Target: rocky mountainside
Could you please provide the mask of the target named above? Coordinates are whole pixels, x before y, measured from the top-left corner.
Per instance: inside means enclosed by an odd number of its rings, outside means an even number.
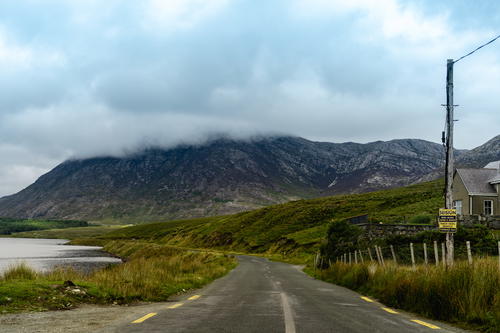
[[[196,146],[181,146],[171,149],[151,148],[123,158],[103,157],[66,161],[38,179],[35,183],[16,194],[0,199],[0,216],[21,217],[37,217],[92,220],[145,221],[160,219],[185,218],[232,213],[296,199],[343,193],[356,193],[407,185],[416,181],[441,165],[443,157],[442,145],[421,140],[411,139],[373,142],[369,144],[312,142],[298,137],[274,137],[242,141],[220,139]]]
[[[479,147],[475,148],[460,155],[457,159],[457,167],[468,168],[481,168],[490,162],[500,160],[500,134]]]

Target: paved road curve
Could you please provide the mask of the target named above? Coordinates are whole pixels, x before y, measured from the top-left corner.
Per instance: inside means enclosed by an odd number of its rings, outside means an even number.
[[[464,332],[443,324],[397,312],[367,298],[347,289],[316,280],[306,275],[296,267],[288,264],[272,262],[260,258],[240,256],[238,267],[225,277],[216,281],[196,294],[171,303],[128,323],[116,328],[115,332],[255,332],[263,333],[274,332],[294,333],[311,332],[382,332],[386,333],[419,332]]]

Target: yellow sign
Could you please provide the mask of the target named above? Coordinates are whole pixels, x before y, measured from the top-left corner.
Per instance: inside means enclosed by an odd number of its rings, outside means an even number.
[[[453,233],[457,231],[457,217],[456,210],[454,209],[439,209],[439,214],[438,223],[440,232]]]

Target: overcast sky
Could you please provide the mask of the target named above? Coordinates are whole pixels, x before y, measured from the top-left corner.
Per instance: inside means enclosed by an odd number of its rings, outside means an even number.
[[[447,58],[457,58],[500,33],[500,6],[498,1],[298,0],[1,0],[0,5],[0,155],[0,196],[16,192],[67,158],[121,153],[148,144],[171,146],[181,142],[199,142],[212,133],[221,132],[240,137],[271,133],[293,134],[313,140],[366,142],[399,138],[418,138],[438,142],[444,125],[445,67]],[[455,65],[455,101],[458,105],[455,142],[458,148],[474,148],[500,133],[500,40]]]

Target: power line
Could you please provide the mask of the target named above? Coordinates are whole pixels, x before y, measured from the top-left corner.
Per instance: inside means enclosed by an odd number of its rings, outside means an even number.
[[[469,56],[477,51],[482,48],[492,43],[498,39],[500,38],[500,35],[498,35],[498,36],[486,43],[478,47],[472,51],[465,55],[461,57],[452,63],[456,63],[466,57]]]

